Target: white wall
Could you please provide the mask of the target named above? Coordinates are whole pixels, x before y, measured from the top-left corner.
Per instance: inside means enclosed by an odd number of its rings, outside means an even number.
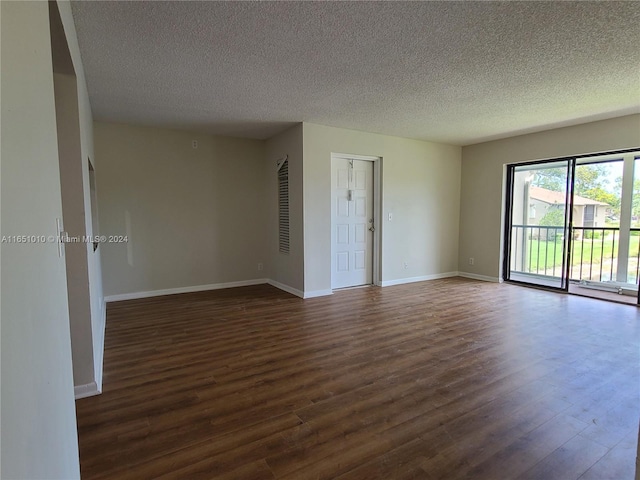
[[[129,235],[129,243],[106,243],[101,246],[102,251],[105,295],[124,295],[253,280],[265,277],[264,271],[258,271],[258,262],[265,263],[266,219],[264,168],[264,145],[262,141],[212,136],[179,131],[96,122],[94,130],[96,157],[100,169],[97,181],[101,235]],[[198,149],[192,148],[192,140],[198,140]],[[130,218],[130,230],[126,225]]]
[[[463,147],[462,152],[462,188],[460,218],[460,241],[459,262],[461,271],[498,280],[501,273],[501,238],[503,227],[502,219],[505,164],[638,147],[640,143],[640,114],[622,117],[525,135]],[[467,265],[470,257],[475,258],[474,266]]]
[[[79,470],[65,266],[64,259],[59,257],[56,243],[22,244],[3,243],[1,249],[1,332],[1,358],[2,380],[1,405],[1,478],[15,479],[58,478],[63,479],[80,478]],[[56,235],[55,220],[62,217],[48,7],[47,2],[0,2],[1,60],[2,77],[1,90],[1,225],[2,235]]]
[[[303,219],[303,131],[301,123],[267,140],[264,165],[264,180],[266,187],[267,224],[265,226],[268,239],[268,246],[266,252],[266,274],[276,285],[302,297],[304,289],[304,242]],[[278,186],[276,161],[288,155],[289,167],[290,231],[290,253],[286,254],[279,252],[278,235]]]
[[[382,157],[382,226],[382,252],[381,270],[383,283],[447,274],[458,270],[458,240],[461,152],[459,147],[304,123],[304,237],[305,241],[304,294],[331,291],[331,240],[330,236],[331,216],[331,153],[342,153]],[[393,213],[393,221],[388,221],[388,213]],[[409,268],[403,269],[405,261]]]

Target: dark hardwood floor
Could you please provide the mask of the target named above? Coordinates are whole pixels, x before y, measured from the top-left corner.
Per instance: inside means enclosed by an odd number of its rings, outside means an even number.
[[[328,297],[302,300],[267,285],[120,302],[108,305],[103,395],[77,401],[82,478],[87,479],[201,478],[232,479],[560,479],[633,479],[640,412],[640,316],[636,307],[518,287],[455,278],[393,287],[345,290]]]

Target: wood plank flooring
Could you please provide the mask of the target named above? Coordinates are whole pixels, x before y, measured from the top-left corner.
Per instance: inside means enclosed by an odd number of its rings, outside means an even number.
[[[77,401],[82,479],[463,479],[633,479],[640,412],[640,318],[637,307],[519,287],[454,278],[392,287],[345,290],[328,297],[303,300],[266,285],[121,302],[108,305],[103,394]]]

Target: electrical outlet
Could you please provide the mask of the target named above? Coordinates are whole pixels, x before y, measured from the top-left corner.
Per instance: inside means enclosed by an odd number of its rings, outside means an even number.
[[[257,265],[258,271],[262,271],[263,269],[263,263],[258,263]]]
[[[474,265],[474,263],[475,261],[473,257],[470,257],[469,260],[469,265]]]
[[[406,262],[404,262],[403,267],[404,265],[404,269],[408,269],[408,263]]]
[[[388,220],[391,221],[392,221],[393,217],[393,213],[392,215],[391,211],[388,215]]]
[[[192,140],[192,147],[193,149],[197,149],[198,147],[198,141],[196,140]]]

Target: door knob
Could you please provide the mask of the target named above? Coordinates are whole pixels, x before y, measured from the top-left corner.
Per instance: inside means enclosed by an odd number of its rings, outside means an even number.
[[[372,232],[376,231],[375,230],[375,228],[373,225],[369,227],[368,230]]]

